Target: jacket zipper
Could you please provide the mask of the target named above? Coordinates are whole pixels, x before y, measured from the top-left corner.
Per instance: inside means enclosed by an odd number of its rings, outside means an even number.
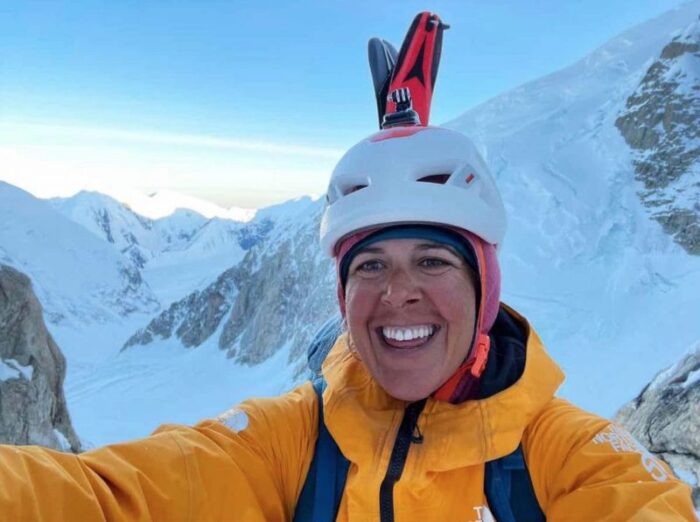
[[[420,414],[425,406],[427,399],[423,400],[409,404],[405,410],[392,451],[386,474],[380,486],[380,518],[381,522],[394,522],[393,489],[395,484],[401,477],[405,464],[411,442],[422,443],[422,435],[415,439],[413,434],[417,427],[417,421]]]

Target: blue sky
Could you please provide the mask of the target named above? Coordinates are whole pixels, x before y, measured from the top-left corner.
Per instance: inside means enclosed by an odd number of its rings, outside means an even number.
[[[259,207],[307,193],[321,194],[331,169],[343,150],[376,128],[375,108],[366,56],[367,39],[379,35],[399,46],[414,15],[423,9],[438,13],[452,28],[445,34],[442,60],[431,113],[432,124],[450,120],[477,104],[508,89],[571,64],[622,31],[681,3],[677,0],[558,0],[366,1],[303,0],[292,2],[240,1],[24,1],[0,0],[0,177],[42,196],[66,195],[81,188],[99,189],[130,188],[141,191],[171,189],[210,199],[226,206]]]

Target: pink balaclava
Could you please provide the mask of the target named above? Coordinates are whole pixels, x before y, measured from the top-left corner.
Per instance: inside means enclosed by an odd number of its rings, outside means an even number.
[[[476,330],[472,344],[465,360],[450,378],[432,394],[436,399],[456,403],[475,397],[478,391],[478,383],[487,361],[490,344],[489,334],[498,314],[500,298],[500,271],[495,246],[486,242],[477,236],[460,228],[448,226],[439,226],[460,236],[473,250],[476,259],[480,284],[480,303],[478,303]],[[346,317],[345,289],[341,277],[340,269],[343,259],[353,246],[373,234],[386,227],[377,227],[358,232],[341,240],[336,249],[337,294],[342,316]]]

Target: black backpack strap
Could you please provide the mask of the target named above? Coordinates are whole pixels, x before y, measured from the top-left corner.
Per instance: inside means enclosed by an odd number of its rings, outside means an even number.
[[[314,454],[307,476],[295,509],[294,522],[329,522],[335,520],[341,501],[349,467],[349,462],[343,455],[326,427],[324,420],[322,395],[326,385],[324,378],[318,378],[313,381],[313,385],[318,401],[318,436],[315,447]]]
[[[485,482],[484,487],[490,510],[499,522],[544,522],[546,518],[539,505],[525,461],[521,443],[513,452],[503,457],[486,463],[485,468]]]

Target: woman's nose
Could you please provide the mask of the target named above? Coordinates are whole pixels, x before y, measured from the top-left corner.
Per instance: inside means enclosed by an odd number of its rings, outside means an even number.
[[[390,306],[400,308],[406,305],[414,303],[419,301],[421,297],[421,292],[418,284],[410,274],[403,270],[395,270],[390,276],[387,281],[382,293],[382,302]]]

